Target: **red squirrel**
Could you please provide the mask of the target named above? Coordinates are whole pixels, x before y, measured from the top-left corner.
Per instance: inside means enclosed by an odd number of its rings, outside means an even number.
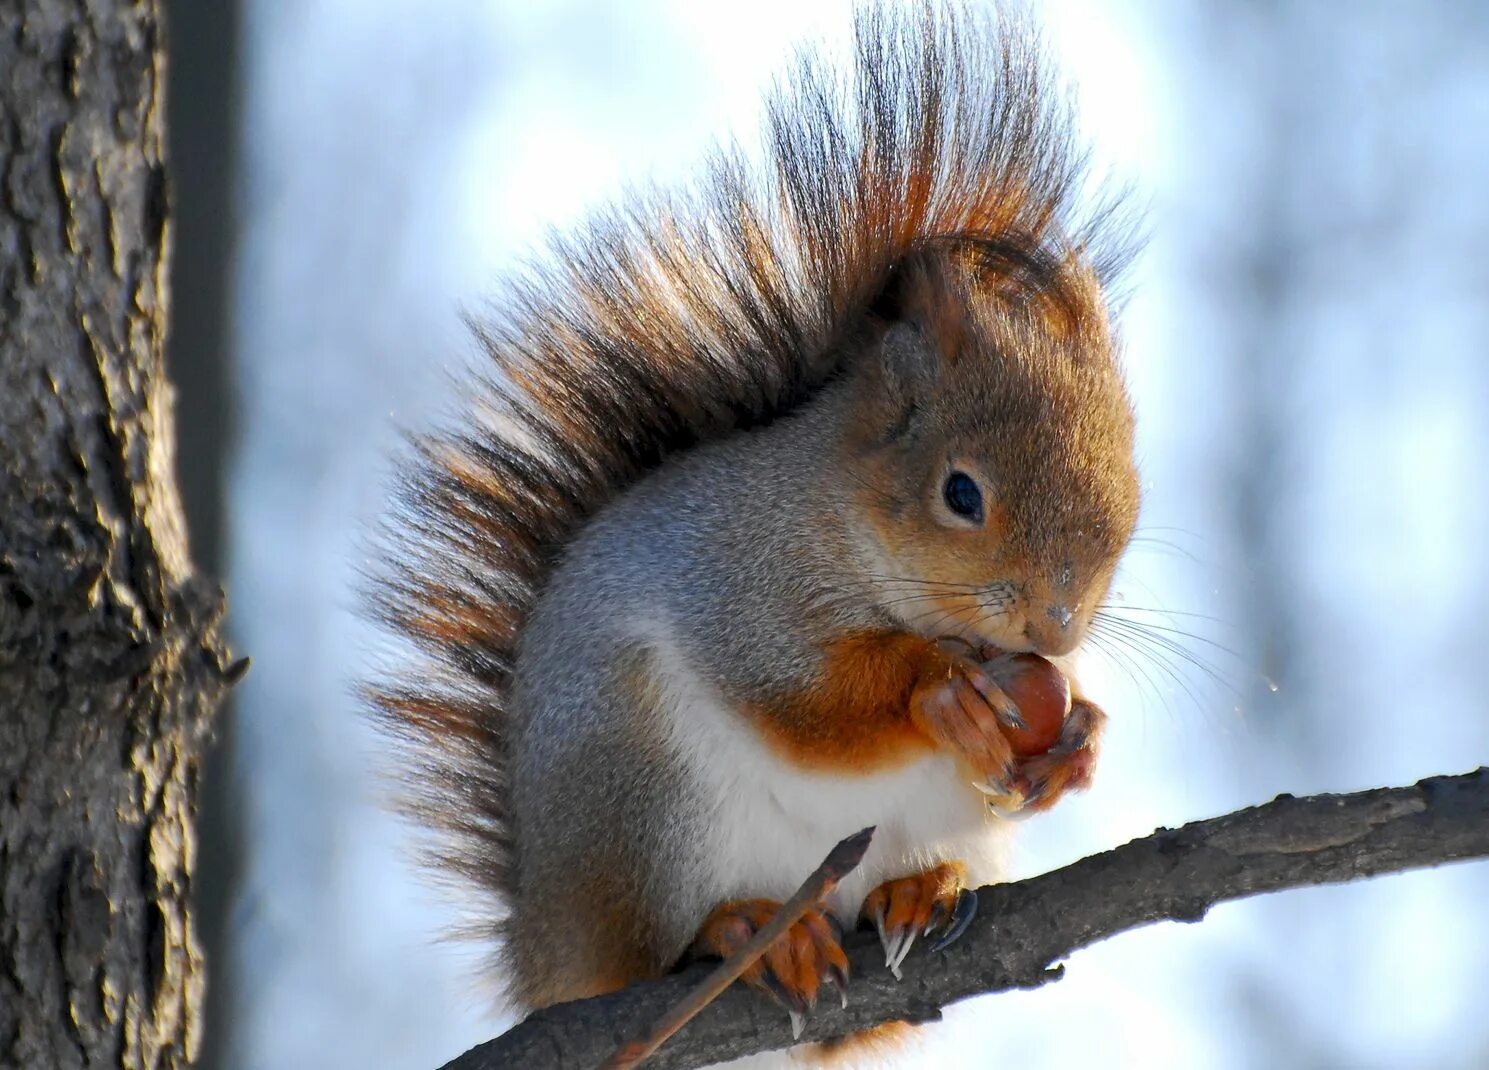
[[[501,979],[524,1009],[592,995],[664,973],[686,955],[728,955],[762,925],[840,838],[870,824],[878,830],[864,863],[745,975],[798,1016],[850,983],[840,931],[861,922],[877,928],[893,970],[917,941],[953,939],[967,920],[971,887],[995,880],[1011,812],[1044,809],[1090,780],[1104,714],[1078,690],[1058,744],[1043,755],[1016,757],[1006,734],[1020,714],[981,663],[998,652],[1072,655],[1105,595],[1139,513],[1132,419],[1106,297],[1118,257],[1103,253],[1102,213],[1080,213],[1081,155],[1035,36],[1025,27],[937,4],[904,16],[870,7],[859,19],[851,70],[808,55],[768,103],[764,163],[722,150],[694,189],[635,197],[553,243],[547,263],[511,283],[505,308],[476,325],[491,365],[470,390],[465,420],[423,437],[403,474],[400,523],[378,606],[421,653],[415,666],[373,690],[378,709],[405,749],[414,812],[441,835],[444,864],[490,897]]]

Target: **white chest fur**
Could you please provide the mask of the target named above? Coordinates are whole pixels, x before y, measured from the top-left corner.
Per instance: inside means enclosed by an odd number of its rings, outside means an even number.
[[[769,750],[751,727],[687,667],[674,648],[659,643],[658,653],[673,747],[708,800],[709,857],[700,876],[712,884],[715,900],[761,897],[783,900],[793,893],[840,839],[870,824],[878,829],[862,865],[835,891],[829,905],[840,920],[852,924],[867,893],[883,881],[920,872],[941,861],[964,860],[973,886],[997,880],[1010,824],[989,811],[984,797],[960,776],[951,759],[937,755],[890,772],[859,776],[817,773],[794,767]]]

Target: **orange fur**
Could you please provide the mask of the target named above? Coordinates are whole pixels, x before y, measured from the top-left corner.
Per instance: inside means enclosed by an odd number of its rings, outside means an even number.
[[[801,768],[863,775],[904,765],[938,749],[956,754],[975,774],[1009,780],[1015,756],[994,711],[970,681],[980,668],[921,635],[897,631],[852,634],[827,642],[821,671],[807,690],[772,702],[745,705],[767,743],[780,756]]]
[[[819,1070],[849,1070],[865,1058],[882,1061],[909,1042],[918,1027],[897,1020],[816,1045],[813,1050]]]
[[[853,633],[826,644],[822,671],[807,691],[751,710],[765,740],[779,754],[800,767],[863,774],[900,765],[926,755],[934,743],[911,717],[911,696],[923,681],[949,678],[953,670],[949,659],[926,638],[905,632]]]

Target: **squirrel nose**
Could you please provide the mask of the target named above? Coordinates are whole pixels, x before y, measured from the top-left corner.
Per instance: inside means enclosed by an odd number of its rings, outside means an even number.
[[[1069,653],[1075,647],[1078,636],[1074,634],[1072,628],[1076,614],[1074,609],[1057,603],[1047,608],[1041,618],[1033,616],[1026,619],[1024,632],[1034,652],[1047,656],[1056,656]]]

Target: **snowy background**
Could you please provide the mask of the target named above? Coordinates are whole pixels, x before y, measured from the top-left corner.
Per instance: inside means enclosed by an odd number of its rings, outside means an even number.
[[[1291,792],[1347,790],[1466,770],[1489,760],[1480,660],[1488,643],[1489,431],[1489,6],[1468,4],[1053,1],[1034,5],[1078,98],[1098,163],[1142,191],[1153,234],[1124,317],[1146,495],[1142,529],[1117,586],[1131,613],[1178,646],[1090,656],[1086,685],[1113,716],[1096,788],[1024,828],[1019,873],[1036,872],[1151,831]],[[233,311],[236,449],[230,461],[227,575],[236,643],[255,658],[235,707],[232,789],[242,863],[220,970],[231,998],[213,1023],[223,1068],[432,1068],[504,1026],[471,976],[475,955],[437,938],[449,914],[410,867],[403,830],[381,812],[376,750],[350,694],[376,647],[354,595],[368,527],[383,507],[398,429],[426,425],[450,402],[449,377],[473,352],[458,321],[534,243],[635,182],[681,178],[720,134],[753,135],[761,91],[804,37],[843,42],[851,13],[844,0],[757,0],[751,4],[373,0],[252,0],[244,5],[239,251]],[[926,1065],[1219,1067],[1481,1067],[1489,1064],[1489,868],[1479,864],[1219,907],[1203,925],[1150,927],[1077,955],[1059,985],[961,1006],[926,1054]]]

